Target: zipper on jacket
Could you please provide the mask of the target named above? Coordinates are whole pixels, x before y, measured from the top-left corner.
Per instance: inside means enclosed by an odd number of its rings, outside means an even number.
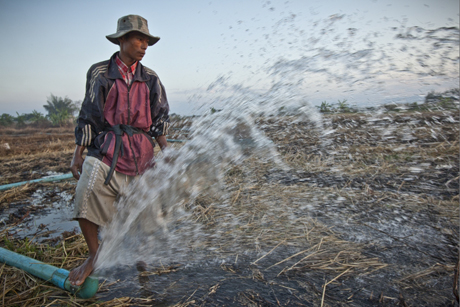
[[[129,94],[130,96],[130,91],[132,83],[128,86],[127,96],[128,108],[128,117],[127,124],[130,125],[131,125],[130,120],[130,98]]]
[[[130,90],[134,81],[134,79],[128,87],[127,97],[128,107],[128,125],[131,125],[130,118]],[[134,160],[136,171],[136,175],[139,175],[137,160],[136,159],[133,148],[132,148],[130,136],[128,134],[128,138],[129,146],[131,150]]]

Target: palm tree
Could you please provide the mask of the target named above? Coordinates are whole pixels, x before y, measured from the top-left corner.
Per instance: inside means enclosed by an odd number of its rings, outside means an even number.
[[[47,104],[43,106],[48,113],[48,117],[53,124],[54,125],[61,125],[66,123],[71,118],[73,118],[73,114],[78,110],[77,104],[67,97],[64,98],[55,96],[52,93],[47,100]]]
[[[47,103],[47,104],[43,106],[48,113],[48,116],[56,115],[66,113],[73,116],[73,115],[78,109],[76,105],[70,98],[66,97],[64,98],[55,96],[52,93],[49,98],[48,96]]]

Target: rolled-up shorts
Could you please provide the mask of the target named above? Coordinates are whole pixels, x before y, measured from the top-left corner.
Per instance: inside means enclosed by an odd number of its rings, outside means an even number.
[[[114,171],[113,175],[108,185],[104,184],[109,171],[110,167],[98,159],[90,156],[85,158],[80,177],[76,189],[74,212],[73,219],[86,219],[100,226],[105,226],[110,222],[117,211],[115,203],[123,194],[126,189],[138,176],[130,176]]]

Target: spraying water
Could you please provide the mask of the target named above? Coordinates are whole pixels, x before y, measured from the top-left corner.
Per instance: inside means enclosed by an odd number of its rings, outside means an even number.
[[[257,254],[272,247],[277,241],[273,231],[288,231],[294,237],[305,232],[305,217],[287,204],[268,203],[256,213],[250,203],[242,204],[237,188],[230,183],[234,171],[246,178],[244,184],[249,186],[259,184],[252,180],[252,174],[263,168],[270,174],[291,171],[278,152],[272,138],[274,133],[279,138],[288,138],[292,130],[282,128],[304,123],[310,124],[310,133],[317,135],[323,145],[330,144],[333,131],[330,123],[323,118],[311,101],[331,96],[331,90],[362,98],[362,106],[379,96],[379,102],[395,101],[401,94],[401,90],[390,91],[397,84],[419,77],[419,89],[408,89],[416,94],[437,83],[458,84],[458,27],[427,29],[418,26],[410,27],[405,20],[399,27],[383,28],[380,32],[350,27],[356,16],[334,15],[325,20],[312,20],[307,23],[309,31],[296,25],[296,14],[288,14],[275,23],[261,48],[260,58],[251,65],[246,63],[247,71],[254,76],[235,82],[240,76],[231,73],[216,80],[203,92],[192,96],[193,102],[201,104],[202,115],[193,120],[188,141],[179,149],[168,149],[158,161],[156,168],[148,171],[124,193],[117,203],[118,213],[104,232],[96,266],[98,270],[118,265],[129,265],[141,260],[150,263],[192,262],[207,257],[224,258],[236,254]],[[291,46],[289,54],[277,55],[275,42],[287,27],[291,35],[282,39]],[[208,220],[207,213],[212,212],[212,220]],[[311,203],[318,204],[320,200],[311,199]],[[259,233],[251,233],[251,229],[258,229]]]
[[[264,162],[274,162],[281,168],[286,168],[279,156],[273,143],[255,123],[258,118],[278,115],[279,104],[267,99],[267,96],[251,97],[244,97],[240,95],[240,99],[233,100],[232,106],[215,113],[210,112],[193,122],[190,139],[179,149],[168,149],[155,169],[150,170],[143,175],[137,184],[132,186],[118,202],[119,212],[104,234],[104,241],[98,259],[98,267],[116,264],[126,264],[138,260],[146,260],[168,262],[194,258],[207,254],[217,246],[221,234],[237,227],[240,221],[236,216],[228,216],[220,224],[217,230],[213,228],[212,234],[206,231],[201,224],[196,222],[197,203],[193,201],[201,194],[213,195],[218,202],[211,204],[221,211],[231,215],[231,201],[224,192],[224,173],[234,166],[240,165],[246,160],[256,157]],[[297,111],[305,117],[309,117],[319,122],[319,113],[304,102],[299,101],[291,105],[297,105]],[[214,83],[213,88],[227,86],[224,82]],[[286,120],[293,120],[286,115]]]

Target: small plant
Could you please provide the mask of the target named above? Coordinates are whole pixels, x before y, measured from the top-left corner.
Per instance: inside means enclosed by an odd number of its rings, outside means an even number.
[[[327,113],[332,112],[333,108],[333,106],[325,101],[323,101],[320,106],[317,106],[317,108],[319,108],[321,113]]]
[[[222,109],[216,109],[213,107],[211,107],[210,112],[211,114],[215,114],[214,113],[222,111]]]
[[[347,113],[350,112],[350,108],[348,104],[346,99],[345,99],[341,101],[339,99],[338,102],[338,110],[341,112]]]

